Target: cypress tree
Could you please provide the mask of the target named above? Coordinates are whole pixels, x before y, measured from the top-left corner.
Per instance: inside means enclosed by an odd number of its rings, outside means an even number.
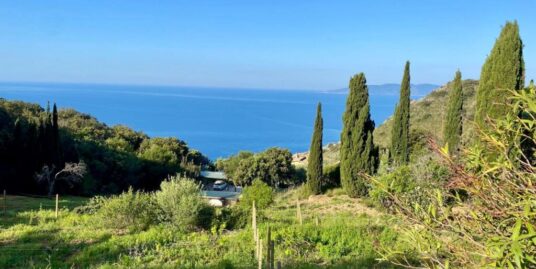
[[[463,94],[461,76],[461,72],[457,71],[453,82],[452,87],[449,93],[448,105],[446,117],[444,124],[443,136],[450,153],[454,156],[456,156],[459,150],[459,146],[461,138],[462,132],[462,120],[463,98]]]
[[[363,173],[372,174],[376,171],[378,164],[378,150],[373,143],[373,133],[375,126],[374,122],[370,117],[370,110],[368,90],[366,83],[366,79],[364,73],[359,73],[351,78],[349,85],[349,94],[347,98],[346,109],[343,118],[343,129],[341,135],[341,140],[340,155],[341,161],[340,165],[341,181],[342,186],[351,197],[364,196],[368,193],[368,188]]]
[[[519,90],[523,89],[524,81],[524,75],[523,44],[519,34],[519,28],[517,22],[507,22],[502,30],[482,68],[479,84],[476,96],[476,106],[475,121],[481,129],[491,128],[492,124],[488,124],[487,119],[493,120],[503,118],[513,110],[509,107],[510,102],[509,98],[511,90]]]
[[[59,136],[58,115],[58,113],[56,104],[55,102],[53,106],[52,117],[52,121],[51,125],[52,129],[52,143],[53,163],[57,166],[55,167],[60,167],[61,163],[61,154]]]
[[[394,119],[391,137],[391,148],[390,152],[392,160],[396,165],[403,165],[409,163],[410,149],[409,141],[410,137],[410,64],[408,60],[405,65],[404,73],[401,85],[399,101],[395,110]]]
[[[321,193],[321,191],[323,180],[323,161],[322,142],[323,122],[321,108],[321,104],[318,102],[316,118],[315,121],[313,134],[311,142],[308,160],[307,175],[307,180],[310,190],[312,194],[317,194]]]

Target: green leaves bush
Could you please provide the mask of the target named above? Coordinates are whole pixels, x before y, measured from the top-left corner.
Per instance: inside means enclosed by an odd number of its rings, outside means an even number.
[[[254,201],[256,205],[256,208],[261,209],[268,207],[273,201],[274,194],[272,188],[265,183],[259,179],[255,179],[251,186],[245,187],[242,196],[240,203],[244,208],[250,208]]]
[[[152,196],[152,195],[146,193],[133,191],[131,187],[128,191],[121,194],[113,196],[100,202],[102,203],[96,215],[102,225],[109,228],[120,229],[127,229],[135,231],[144,230],[152,224],[156,223],[159,209]]]
[[[179,176],[175,176],[161,183],[161,190],[156,192],[154,195],[156,203],[161,208],[160,220],[170,224],[174,227],[183,230],[191,230],[200,224],[200,214],[207,205],[200,195],[200,186],[198,183],[191,179]]]

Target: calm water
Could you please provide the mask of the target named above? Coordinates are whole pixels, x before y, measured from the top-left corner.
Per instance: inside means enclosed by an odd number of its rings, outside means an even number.
[[[60,108],[70,107],[93,116],[109,125],[124,124],[136,130],[140,130],[152,136],[175,136],[187,142],[191,147],[199,150],[212,159],[222,156],[228,156],[242,150],[260,151],[272,146],[278,146],[288,148],[293,152],[307,151],[309,145],[317,102],[322,102],[324,121],[324,143],[335,142],[339,140],[346,97],[346,93],[330,93],[314,91],[297,91],[234,89],[148,86],[132,86],[28,83],[0,83],[0,97],[10,100],[20,100],[37,103],[45,106],[47,101],[56,102]],[[398,97],[395,95],[376,93],[371,85],[371,114],[378,125],[391,115]]]

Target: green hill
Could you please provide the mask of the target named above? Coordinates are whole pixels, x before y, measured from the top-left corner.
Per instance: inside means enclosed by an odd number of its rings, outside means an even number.
[[[451,83],[446,84],[434,90],[429,94],[421,99],[412,101],[410,106],[411,112],[410,124],[412,141],[418,141],[421,145],[426,142],[426,139],[418,139],[424,137],[431,137],[441,142],[443,138],[443,121],[445,116],[448,99],[448,92],[451,88]],[[464,130],[462,144],[467,142],[472,129],[472,120],[474,117],[475,95],[478,84],[478,80],[463,80],[464,107]],[[384,122],[378,125],[374,133],[375,142],[379,147],[384,149],[388,148],[390,144],[392,123],[392,116]],[[339,160],[339,143],[335,144],[330,144],[324,147],[324,163],[329,164],[337,163]],[[300,166],[305,165],[307,161],[306,157],[308,153],[300,153],[300,160],[295,160],[294,164]]]
[[[412,141],[415,141],[415,137],[430,136],[439,141],[443,140],[443,123],[445,116],[448,100],[448,93],[451,88],[451,82],[433,91],[426,96],[418,100],[412,101],[411,106],[410,126],[411,130]],[[475,95],[478,84],[477,80],[463,80],[464,109],[464,137],[463,141],[467,141],[467,134],[472,130],[471,123],[474,117]],[[375,129],[374,137],[376,144],[383,148],[388,148],[390,144],[392,123],[392,116]]]

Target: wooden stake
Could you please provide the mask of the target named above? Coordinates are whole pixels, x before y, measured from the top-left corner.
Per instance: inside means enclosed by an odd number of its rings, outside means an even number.
[[[299,200],[297,200],[297,214],[298,222],[301,226],[303,223],[302,215],[301,211],[301,208]]]
[[[277,261],[277,269],[281,269],[281,261]]]
[[[319,226],[319,219],[317,215],[315,218],[315,222],[316,226]]]
[[[263,253],[262,252],[262,239],[259,239],[259,247],[258,264],[258,269],[262,269],[262,261],[263,263],[262,257]]]
[[[252,221],[253,239],[256,243],[258,239],[257,228],[257,221],[256,210],[255,201],[253,201],[252,208]]]
[[[270,264],[269,268],[272,269],[274,269],[274,251],[275,245],[273,240],[270,240]]]
[[[270,267],[271,261],[271,231],[270,227],[267,228],[266,247],[266,268],[268,269],[272,268]]]
[[[58,218],[58,214],[59,202],[59,194],[56,194],[55,210],[55,218]]]

